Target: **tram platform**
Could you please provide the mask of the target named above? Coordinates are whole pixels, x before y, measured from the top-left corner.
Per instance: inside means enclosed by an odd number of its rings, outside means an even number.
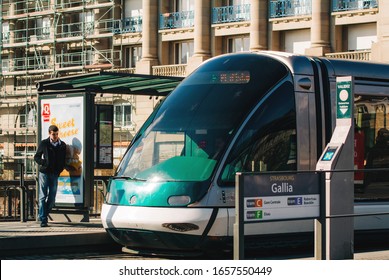
[[[19,222],[15,221],[9,222],[0,222],[0,258],[4,256],[10,256],[22,253],[30,254],[34,252],[38,252],[42,250],[48,251],[63,251],[80,246],[93,248],[95,246],[118,246],[106,232],[103,227],[100,219],[92,220],[89,222],[49,222],[49,227],[40,227],[40,223],[35,221]]]
[[[120,245],[115,242],[105,231],[99,219],[91,219],[90,222],[50,222],[48,227],[40,227],[40,224],[35,221],[20,222],[16,221],[8,222],[0,222],[0,258],[18,255],[30,255],[44,250],[46,252],[65,252],[71,248],[83,247],[87,250],[95,247],[116,248],[120,249]],[[389,249],[386,247],[372,251],[359,251],[354,254],[354,260],[389,260]],[[307,256],[301,257],[297,256],[293,256],[286,259],[307,260],[314,260],[313,256]]]

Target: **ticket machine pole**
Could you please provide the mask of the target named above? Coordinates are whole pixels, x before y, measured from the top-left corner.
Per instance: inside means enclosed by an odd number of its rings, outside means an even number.
[[[342,170],[353,170],[354,166],[354,138],[353,105],[352,77],[338,77],[336,82],[337,86],[336,93],[336,126],[331,139],[325,149],[316,166],[316,170],[321,171],[325,171],[325,192],[321,194],[325,196],[325,213],[321,213],[322,219],[315,220],[315,259],[353,259],[354,227],[353,218],[343,216],[353,214],[354,208],[354,174],[352,171],[348,172],[338,172]]]

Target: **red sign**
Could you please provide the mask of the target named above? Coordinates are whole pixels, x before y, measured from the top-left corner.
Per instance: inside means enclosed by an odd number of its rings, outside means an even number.
[[[361,131],[356,131],[354,135],[354,163],[355,169],[364,169],[364,133]],[[362,182],[364,178],[364,173],[362,172],[355,172],[354,180],[357,181]]]
[[[42,113],[43,121],[45,122],[49,122],[50,120],[50,104],[46,104],[48,103],[44,104],[43,103]]]

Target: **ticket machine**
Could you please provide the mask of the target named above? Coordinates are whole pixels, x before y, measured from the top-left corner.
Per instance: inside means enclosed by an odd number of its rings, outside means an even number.
[[[316,167],[316,171],[325,171],[325,190],[321,193],[324,198],[322,205],[321,218],[315,221],[315,259],[353,259],[354,225],[352,216],[354,209],[354,136],[352,77],[337,77],[336,126],[331,139],[320,157]]]

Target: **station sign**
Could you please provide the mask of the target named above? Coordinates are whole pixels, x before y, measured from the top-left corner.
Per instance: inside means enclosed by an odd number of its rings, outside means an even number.
[[[243,184],[244,222],[257,222],[274,220],[312,218],[317,218],[320,214],[320,179],[319,174],[313,173],[299,173],[291,174],[290,173],[283,175],[277,175],[259,174],[243,176]]]

